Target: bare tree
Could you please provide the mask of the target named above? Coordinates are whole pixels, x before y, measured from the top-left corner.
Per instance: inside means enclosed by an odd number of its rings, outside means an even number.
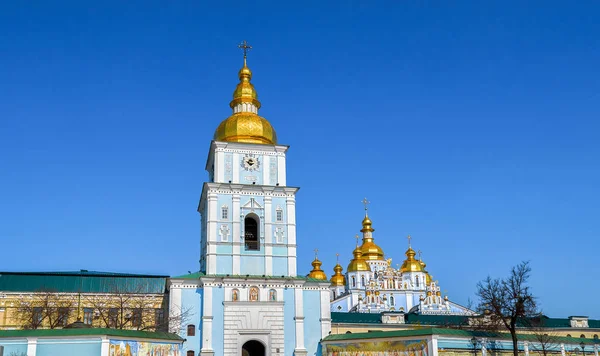
[[[531,348],[539,353],[543,356],[547,356],[550,354],[560,352],[560,335],[546,326],[547,317],[541,313],[535,317],[527,318],[525,322],[532,336],[534,341],[531,345]]]
[[[110,293],[96,294],[88,294],[83,296],[84,304],[93,309],[94,317],[98,326],[117,329],[149,330],[156,331],[171,331],[171,326],[184,324],[192,317],[192,309],[170,310],[166,307],[166,301],[163,295],[149,294],[143,293],[142,290],[124,290],[115,285]]]
[[[54,291],[42,290],[20,298],[16,311],[15,318],[20,325],[26,329],[36,329],[41,327],[53,329],[63,327],[68,323],[70,315],[77,306],[77,299],[76,295],[65,293],[59,293]]]
[[[477,284],[477,295],[479,299],[478,311],[488,313],[491,325],[497,325],[502,326],[510,332],[513,345],[513,352],[514,356],[518,356],[517,322],[522,319],[536,314],[537,310],[537,304],[527,284],[531,272],[531,268],[528,262],[523,262],[513,267],[509,276],[503,279],[488,277]]]

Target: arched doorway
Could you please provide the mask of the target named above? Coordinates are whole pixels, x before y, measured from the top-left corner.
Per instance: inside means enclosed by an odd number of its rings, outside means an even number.
[[[260,342],[255,340],[251,340],[247,342],[242,346],[242,356],[265,356],[265,346]]]

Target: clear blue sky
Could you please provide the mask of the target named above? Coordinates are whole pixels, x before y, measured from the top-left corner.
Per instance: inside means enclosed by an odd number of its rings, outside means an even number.
[[[307,273],[316,247],[329,275],[339,251],[345,269],[363,216],[362,197],[369,197],[376,241],[397,264],[403,262],[407,234],[412,234],[414,249],[421,249],[429,270],[453,300],[464,304],[474,294],[476,282],[489,275],[502,276],[520,260],[532,260],[532,286],[545,312],[553,316],[584,315],[600,318],[598,277],[600,150],[600,6],[597,2],[507,1],[393,1],[383,2],[229,3],[185,1],[4,2],[0,6],[0,270],[95,270],[168,274],[175,275],[197,270],[199,255],[199,216],[196,209],[203,181],[208,177],[203,166],[215,127],[231,113],[228,105],[243,57],[235,45],[246,38],[254,47],[248,60],[263,107],[260,113],[272,122],[282,144],[289,144],[288,184],[301,187],[298,197],[299,272]]]

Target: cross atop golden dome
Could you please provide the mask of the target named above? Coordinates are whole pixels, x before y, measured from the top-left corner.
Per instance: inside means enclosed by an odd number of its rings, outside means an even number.
[[[408,272],[423,272],[424,269],[420,261],[415,259],[416,252],[411,248],[410,243],[411,238],[409,234],[408,236],[409,246],[405,254],[407,258],[403,263],[400,269],[401,273]]]
[[[374,241],[372,234],[375,231],[372,226],[372,222],[368,215],[368,205],[370,202],[365,198],[362,202],[365,206],[365,216],[362,222],[362,229],[360,230],[363,234],[363,242],[361,247],[362,253],[362,257],[367,260],[384,260],[384,254],[382,249],[372,241]]]
[[[318,249],[315,249],[315,258],[311,264],[313,268],[308,275],[309,278],[311,278],[323,280],[327,280],[327,276],[323,270],[321,268],[322,263],[318,258]]]
[[[265,144],[277,144],[277,139],[275,131],[269,122],[265,118],[258,116],[258,110],[261,106],[257,93],[251,82],[252,76],[252,72],[247,65],[247,53],[252,47],[244,40],[238,47],[242,49],[244,53],[244,63],[238,74],[240,81],[236,87],[233,94],[233,99],[230,103],[230,106],[233,110],[233,114],[219,125],[214,136],[214,140],[221,141]]]
[[[337,263],[333,269],[334,270],[334,274],[331,278],[330,280],[333,286],[343,286],[346,284],[346,280],[344,275],[342,273],[343,269],[341,265],[339,263],[339,254],[336,254],[337,259]]]

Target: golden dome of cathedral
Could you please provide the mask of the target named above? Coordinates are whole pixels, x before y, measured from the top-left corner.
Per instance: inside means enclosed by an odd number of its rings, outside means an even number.
[[[323,270],[321,270],[320,265],[321,267],[322,263],[316,256],[315,258],[311,264],[313,268],[308,275],[309,278],[312,278],[322,280],[327,280],[327,276]]]
[[[246,57],[244,57],[244,65],[238,74],[240,82],[237,86],[233,94],[233,99],[230,103],[230,106],[235,112],[228,118],[221,122],[214,134],[214,140],[221,141],[250,143],[265,144],[277,144],[277,138],[275,130],[267,120],[257,114],[261,104],[258,100],[258,96],[254,87],[251,83],[252,73],[246,64]]]
[[[384,254],[382,249],[377,245],[373,242],[373,238],[371,234],[375,231],[372,227],[372,222],[368,216],[367,214],[362,222],[362,227],[361,232],[363,232],[363,243],[360,248],[362,253],[362,258],[368,260],[384,260]]]
[[[343,269],[342,266],[337,263],[334,268],[334,270],[335,274],[331,277],[330,282],[331,280],[332,285],[337,286],[343,286],[347,283],[346,282],[345,276],[341,273]]]
[[[400,269],[401,273],[408,272],[423,272],[423,268],[420,261],[419,261],[414,258],[416,254],[414,250],[410,247],[409,247],[405,254],[406,254],[407,258],[403,263]]]
[[[357,247],[353,252],[354,257],[350,262],[347,268],[347,272],[367,271],[371,271],[370,267],[362,257],[362,252],[360,247]]]

